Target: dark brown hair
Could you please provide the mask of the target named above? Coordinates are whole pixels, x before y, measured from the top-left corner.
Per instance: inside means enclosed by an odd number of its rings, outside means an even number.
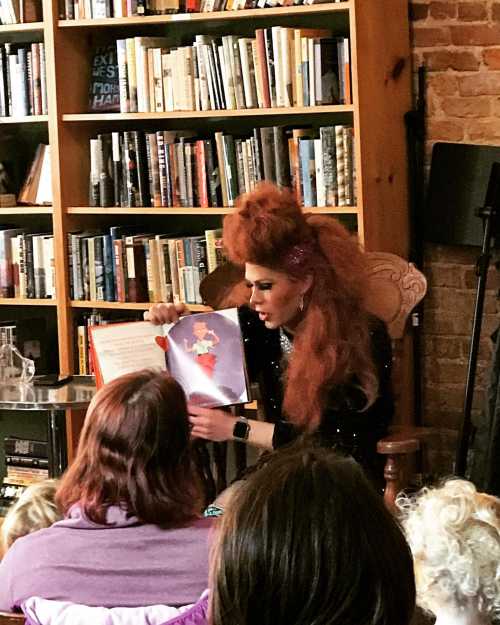
[[[356,463],[327,449],[295,446],[275,453],[263,468],[251,475],[230,501],[223,517],[212,555],[212,625],[408,625],[414,612],[415,590],[411,553],[399,527]]]
[[[150,370],[144,370],[119,377],[100,389],[89,406],[75,459],[63,477],[57,496],[58,503],[65,513],[74,503],[79,503],[88,518],[97,523],[105,523],[107,507],[118,504],[143,522],[170,527],[180,526],[196,517],[201,504],[200,490],[190,451],[190,435],[185,394],[179,384],[166,374]]]
[[[365,393],[368,407],[378,395],[378,380],[371,352],[369,318],[363,304],[366,287],[366,271],[365,258],[355,238],[339,223],[331,217],[303,213],[291,193],[265,182],[250,193],[239,196],[235,212],[224,219],[224,246],[231,261],[240,265],[248,262],[286,273],[292,279],[301,279],[308,275],[313,275],[313,284],[305,299],[305,314],[295,333],[294,348],[288,364],[283,409],[291,421],[307,430],[313,430],[318,426],[327,396],[332,385],[347,383],[354,375]]]

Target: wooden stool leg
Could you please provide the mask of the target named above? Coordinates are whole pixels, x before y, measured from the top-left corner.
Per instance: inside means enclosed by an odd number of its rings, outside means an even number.
[[[396,510],[395,501],[397,495],[401,489],[403,484],[402,475],[403,477],[402,458],[400,454],[388,454],[384,470],[384,476],[386,483],[384,494],[384,500],[388,509],[394,512]]]

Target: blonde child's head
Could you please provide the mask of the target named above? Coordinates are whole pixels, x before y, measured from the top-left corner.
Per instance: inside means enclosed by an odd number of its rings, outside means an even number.
[[[16,539],[35,531],[49,526],[62,517],[55,502],[55,494],[58,484],[57,480],[49,479],[30,484],[8,511],[1,528],[1,536],[4,549],[8,549]]]

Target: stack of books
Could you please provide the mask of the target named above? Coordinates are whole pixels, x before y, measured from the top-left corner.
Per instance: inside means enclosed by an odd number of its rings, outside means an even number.
[[[49,477],[48,460],[48,443],[44,441],[20,438],[9,436],[4,438],[4,448],[6,468],[6,476],[3,481],[3,485],[18,486],[27,486],[35,482],[40,481]]]

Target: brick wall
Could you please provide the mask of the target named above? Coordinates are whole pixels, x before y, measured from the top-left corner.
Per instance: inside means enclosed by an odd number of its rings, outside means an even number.
[[[416,1],[410,4],[414,69],[423,63],[427,69],[427,157],[435,141],[445,141],[495,145],[500,145],[500,0],[442,1]],[[429,279],[430,290],[425,302],[423,336],[423,389],[424,423],[439,428],[440,435],[431,451],[431,462],[440,474],[451,472],[463,402],[476,282],[474,269],[478,248],[429,245],[425,249],[424,271]],[[483,400],[491,348],[488,337],[498,323],[496,308],[497,271],[491,268],[489,275],[477,376],[474,410],[480,409]]]

